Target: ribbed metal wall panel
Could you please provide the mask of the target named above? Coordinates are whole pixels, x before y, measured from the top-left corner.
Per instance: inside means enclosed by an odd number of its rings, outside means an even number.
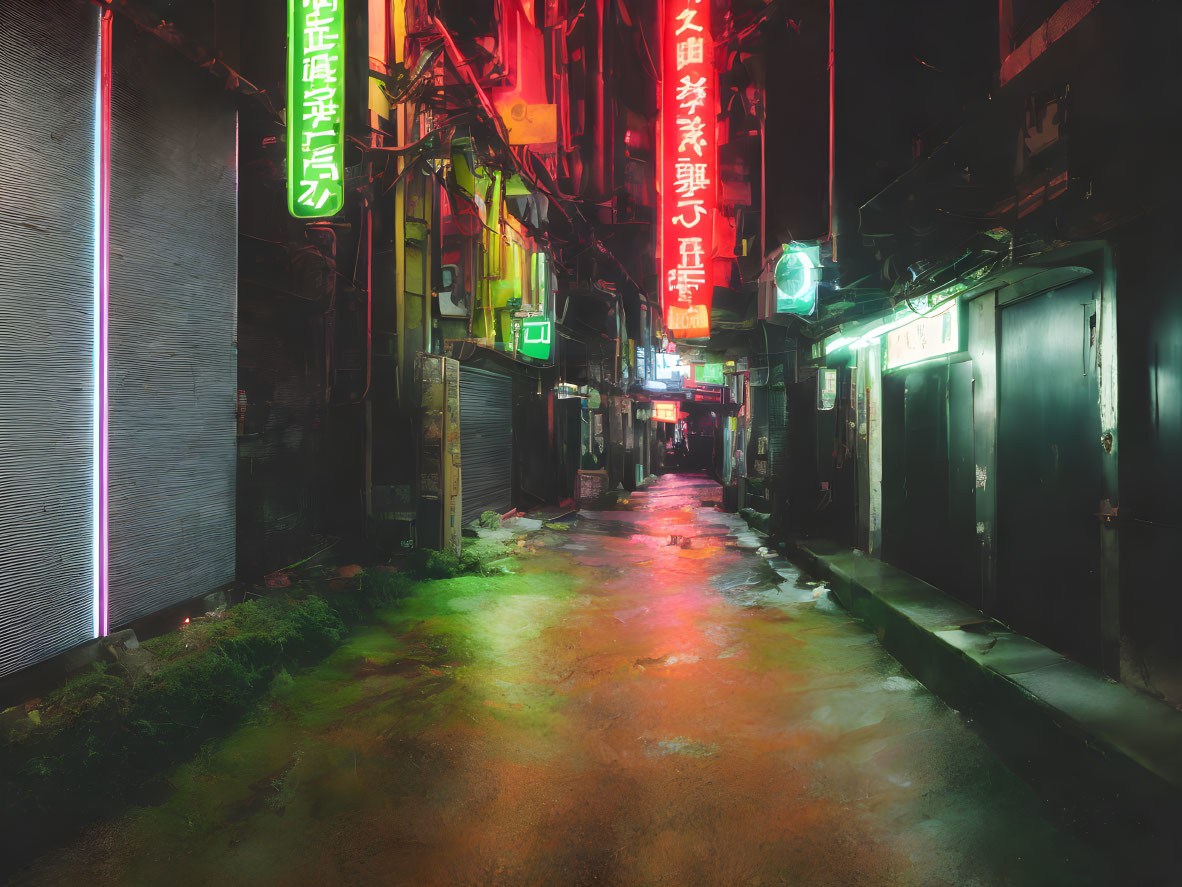
[[[3,0],[0,4],[0,120],[0,190],[6,211],[0,215],[0,452],[0,675],[11,673],[89,639],[93,632],[94,568],[93,334],[95,201],[95,94],[99,7],[74,0]]]
[[[460,375],[461,386],[460,403],[462,519],[465,524],[479,517],[486,509],[505,513],[512,505],[513,430],[512,425],[512,380],[508,376],[461,366]]]
[[[772,476],[781,479],[786,479],[788,464],[788,431],[787,394],[785,386],[781,383],[774,383],[767,388],[768,404],[768,433],[769,465]]]
[[[117,18],[115,23],[112,107],[110,375],[110,623],[113,628],[231,581],[235,571],[235,450],[237,222],[236,183],[236,119],[233,105],[218,82],[155,38]]]

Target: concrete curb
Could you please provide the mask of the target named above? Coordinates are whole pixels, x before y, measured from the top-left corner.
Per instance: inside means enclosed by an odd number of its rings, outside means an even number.
[[[832,592],[844,607],[874,630],[885,647],[921,682],[952,707],[967,715],[999,754],[1015,769],[1023,772],[1047,800],[1095,812],[1092,821],[1080,825],[1135,832],[1147,825],[1182,821],[1182,712],[1106,677],[1012,631],[910,574],[857,552],[810,540],[795,545],[799,561],[829,581]]]

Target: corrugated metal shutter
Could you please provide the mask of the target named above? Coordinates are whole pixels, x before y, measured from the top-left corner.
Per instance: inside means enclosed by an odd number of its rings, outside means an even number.
[[[0,56],[0,190],[6,206],[0,217],[0,497],[0,676],[30,665],[91,638],[94,629],[94,425],[93,386],[96,73],[99,7],[74,0],[4,0],[0,5],[0,30],[5,44]]]
[[[512,505],[512,471],[513,449],[512,416],[512,380],[508,376],[461,366],[460,374],[461,386],[460,398],[462,519],[465,524],[478,518],[486,509],[505,513]]]
[[[788,460],[787,419],[787,405],[786,388],[782,382],[777,382],[767,387],[768,417],[768,441],[770,470],[773,477],[786,478]]]
[[[235,446],[237,230],[235,112],[221,85],[155,38],[117,18],[114,33],[112,109],[110,375],[110,623],[113,627],[233,581],[235,571]]]

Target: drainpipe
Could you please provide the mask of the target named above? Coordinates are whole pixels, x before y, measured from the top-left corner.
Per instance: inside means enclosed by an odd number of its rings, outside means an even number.
[[[406,330],[405,249],[405,180],[402,175],[405,170],[406,162],[404,156],[400,155],[396,158],[398,181],[395,190],[394,233],[395,259],[396,347],[397,371],[395,375],[396,398],[400,407],[404,407],[403,396],[403,379],[406,367],[406,351],[405,342]],[[397,128],[399,144],[407,144],[406,104],[402,104],[397,108]]]
[[[365,512],[367,519],[373,519],[373,403],[369,396],[372,383],[373,351],[373,278],[372,269],[373,247],[373,211],[368,194],[362,198],[361,213],[361,222],[365,227],[364,243],[365,251],[365,282],[367,306],[366,337],[366,369],[365,386],[361,399],[364,403],[365,425],[364,467],[365,473],[364,493],[365,497]],[[376,133],[371,137],[375,140],[379,138]]]
[[[595,0],[596,20],[596,62],[592,80],[595,114],[592,130],[592,160],[591,182],[594,195],[597,199],[605,199],[609,193],[608,184],[609,180],[608,169],[609,157],[607,113],[607,100],[604,69],[606,41],[605,36],[606,0]]]
[[[835,43],[836,27],[835,23],[836,7],[836,0],[830,0],[828,69],[829,79],[829,187],[830,222],[827,238],[831,245],[831,262],[837,263],[838,259],[837,239],[838,235],[835,210],[836,131],[835,127],[836,81],[835,54]]]

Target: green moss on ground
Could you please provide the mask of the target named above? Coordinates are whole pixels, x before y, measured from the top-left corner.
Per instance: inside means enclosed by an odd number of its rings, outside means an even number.
[[[0,861],[0,873],[127,801],[149,800],[164,768],[196,755],[237,723],[263,697],[292,683],[291,672],[323,659],[340,646],[349,626],[372,622],[378,612],[385,619],[429,618],[441,594],[455,595],[454,583],[486,583],[488,573],[502,571],[488,565],[515,547],[515,540],[472,540],[459,557],[445,552],[415,552],[396,568],[378,567],[343,577],[321,567],[282,591],[255,597],[223,613],[197,619],[180,630],[143,642],[153,667],[133,672],[102,662],[38,702],[36,717],[0,738],[0,825],[11,845],[22,849]],[[340,706],[363,696],[363,681],[342,684],[325,718],[338,717]],[[350,643],[365,642],[366,628]]]

